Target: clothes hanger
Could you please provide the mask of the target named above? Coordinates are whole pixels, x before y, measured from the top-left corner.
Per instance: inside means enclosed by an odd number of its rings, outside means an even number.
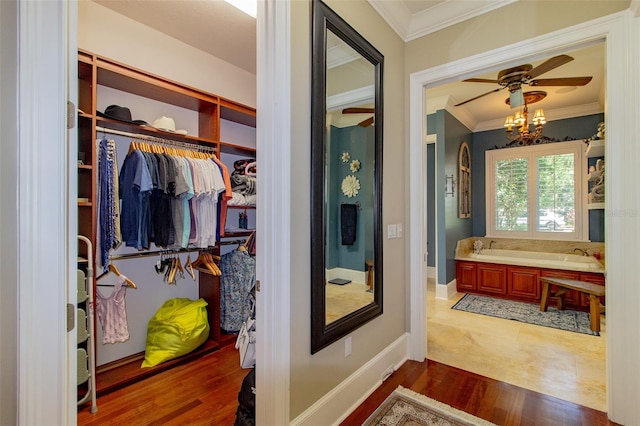
[[[193,269],[192,262],[190,258],[190,254],[188,254],[187,260],[185,266],[185,268],[194,281],[195,281],[195,274]]]
[[[180,258],[177,254],[175,260],[175,261],[177,272],[178,273],[179,273],[181,278],[184,278],[184,271],[182,263]]]
[[[257,173],[251,172],[250,169],[257,166],[257,162],[255,161],[248,163],[245,167],[245,175],[248,176],[257,176]]]
[[[156,271],[156,273],[160,274],[166,272],[167,263],[165,261],[164,254],[160,254],[160,260],[156,262],[156,266],[155,264],[154,267]]]
[[[251,241],[254,237],[255,235],[255,231],[252,231],[245,241],[244,244],[242,244],[238,246],[238,250],[244,252],[248,251]]]
[[[170,266],[168,272],[167,284],[175,285],[176,283],[176,276],[177,270],[176,259],[174,256],[171,260]]]
[[[221,271],[215,263],[213,258],[211,254],[206,252],[201,252],[196,260],[192,262],[192,266],[197,269],[204,272],[209,273],[215,276],[221,276]]]
[[[125,285],[132,288],[137,289],[137,287],[135,283],[128,278],[122,274],[120,272],[116,266],[112,264],[111,263],[108,267],[108,271],[109,271],[117,275],[117,276],[121,276],[125,277]],[[101,275],[96,279],[96,281],[106,275],[106,273]]]
[[[125,283],[130,287],[137,289],[137,287],[135,283],[131,280],[122,274],[121,273],[115,265],[111,264],[109,266],[109,270],[118,276],[126,277],[125,278]]]

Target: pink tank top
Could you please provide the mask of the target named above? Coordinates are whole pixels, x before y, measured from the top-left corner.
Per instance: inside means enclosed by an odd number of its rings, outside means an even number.
[[[124,275],[120,275],[113,291],[109,297],[103,296],[99,290],[96,291],[97,307],[97,314],[102,326],[103,335],[102,342],[103,344],[120,342],[124,342],[129,339],[129,334],[126,313],[125,303],[126,285],[124,285],[126,278]]]

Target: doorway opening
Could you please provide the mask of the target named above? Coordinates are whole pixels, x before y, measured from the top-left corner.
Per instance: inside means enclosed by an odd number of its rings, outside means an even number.
[[[555,330],[454,311],[450,307],[463,296],[459,294],[448,300],[437,296],[435,289],[451,284],[450,278],[445,271],[440,271],[438,279],[423,277],[427,284],[425,317],[427,318],[426,356],[433,360],[479,374],[603,411],[607,411],[606,400],[606,363],[605,356],[607,339],[604,333],[594,342],[593,336],[561,333]],[[426,97],[426,89],[452,81],[459,75],[467,75],[497,67],[504,68],[499,62],[487,61],[484,66],[471,67],[457,73],[452,66],[450,72],[443,71],[439,78],[432,78],[430,87],[427,78],[422,79],[422,87]],[[446,247],[444,252],[440,244],[423,248],[441,253],[453,252],[454,247]],[[533,56],[514,59],[511,66],[532,60]],[[592,385],[596,398],[580,390]],[[444,218],[447,214],[429,209],[432,214]],[[546,48],[550,55],[557,54],[552,48]],[[425,212],[424,223],[428,223],[429,217]],[[439,223],[440,229],[445,229],[444,223]],[[429,98],[421,104],[428,106]],[[583,351],[584,347],[590,347],[589,351]],[[423,109],[422,117],[427,115]],[[574,48],[583,47],[576,44]]]

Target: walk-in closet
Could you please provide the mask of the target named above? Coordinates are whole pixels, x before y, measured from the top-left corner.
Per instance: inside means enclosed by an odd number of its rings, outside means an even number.
[[[78,244],[79,293],[83,293],[82,322],[87,337],[79,338],[79,356],[78,410],[99,410],[99,397],[111,392],[235,344],[238,331],[254,306],[250,294],[255,283],[256,197],[257,186],[256,109],[246,103],[246,93],[239,93],[240,101],[212,92],[211,87],[195,87],[196,82],[226,78],[231,88],[243,84],[242,78],[233,82],[229,72],[218,75],[203,69],[207,76],[192,77],[194,63],[175,66],[179,55],[166,36],[158,35],[156,44],[141,39],[114,49],[105,39],[106,30],[92,30],[89,24],[101,16],[107,23],[127,19],[88,1],[80,9],[78,66],[77,171],[78,188],[77,219],[79,236],[90,244]],[[200,316],[198,326],[186,330],[181,302],[191,301]],[[167,324],[193,340],[176,349],[166,340]],[[149,48],[140,54],[156,57],[149,61],[135,59],[135,65],[123,61],[145,42]],[[98,395],[97,408],[93,406],[92,392]],[[169,302],[172,317],[163,316]],[[143,33],[154,36],[154,31],[142,28]],[[166,67],[156,58],[165,55]],[[201,63],[211,60],[203,53]],[[199,61],[199,53],[188,52]],[[182,74],[189,83],[177,80]]]

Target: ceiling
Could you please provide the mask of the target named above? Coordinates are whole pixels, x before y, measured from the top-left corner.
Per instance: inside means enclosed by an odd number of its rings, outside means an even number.
[[[221,0],[92,0],[132,19],[219,58],[251,73],[256,74],[256,20]],[[516,0],[367,0],[371,5],[389,24],[403,40],[408,41],[512,3]],[[593,76],[593,80],[585,87],[537,87],[531,90],[545,90],[548,96],[534,106],[544,108],[549,120],[594,113],[603,111],[604,89],[604,44],[600,43],[578,51],[562,52],[572,56],[574,60],[537,78]],[[481,98],[459,107],[453,105],[497,88],[498,84],[457,82],[427,89],[427,106],[428,110],[446,108],[472,131],[478,131],[501,127],[504,119],[511,111],[504,101],[509,95],[506,89]],[[474,77],[496,79],[498,69]],[[529,62],[535,67],[546,59]],[[525,91],[530,87],[522,86]]]

